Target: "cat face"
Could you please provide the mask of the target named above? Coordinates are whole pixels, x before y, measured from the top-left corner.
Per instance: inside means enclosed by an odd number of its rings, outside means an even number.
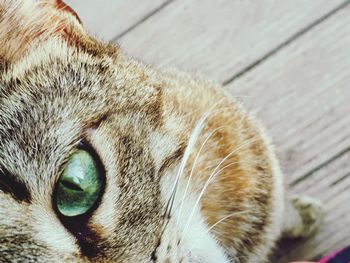
[[[196,196],[189,196],[183,207],[184,215],[169,212],[171,206],[180,202],[183,195],[179,193],[176,199],[172,199],[178,172],[188,139],[188,127],[174,124],[182,122],[169,110],[165,111],[162,102],[162,89],[164,85],[156,72],[136,62],[126,58],[116,46],[99,42],[88,36],[72,12],[59,1],[45,2],[19,1],[15,4],[11,1],[2,0],[0,4],[0,56],[1,60],[0,97],[0,252],[2,261],[20,260],[40,262],[59,261],[167,262],[165,260],[191,262],[227,262],[223,252],[209,232],[199,212],[195,210]],[[69,166],[76,158],[79,165],[87,160],[92,167],[87,173],[93,180],[87,179],[87,186],[70,178]],[[85,201],[87,196],[93,200],[83,204],[78,202],[85,210],[72,215],[64,211],[74,208],[75,198],[61,201],[62,191],[75,192],[83,191]],[[190,214],[193,220],[190,231],[187,220]],[[93,182],[97,190],[92,192],[87,191]],[[179,179],[178,184],[186,184]],[[78,157],[80,153],[86,157]]]

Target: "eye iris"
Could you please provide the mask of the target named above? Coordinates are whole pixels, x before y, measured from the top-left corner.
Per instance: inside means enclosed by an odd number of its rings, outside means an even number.
[[[87,212],[95,203],[101,193],[102,183],[96,163],[91,155],[86,150],[77,150],[71,157],[63,173],[60,178],[57,186],[56,195],[57,208],[62,215],[70,217],[81,215]]]

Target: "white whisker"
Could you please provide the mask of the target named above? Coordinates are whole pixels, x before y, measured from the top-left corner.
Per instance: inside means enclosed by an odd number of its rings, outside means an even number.
[[[202,144],[197,154],[193,163],[192,167],[187,183],[183,197],[181,203],[179,211],[179,214],[177,218],[176,229],[180,220],[183,207],[183,204],[185,200],[192,176],[201,153],[205,145],[210,138],[219,130],[228,127],[226,126],[222,126],[213,130],[206,138]]]
[[[237,212],[234,212],[230,214],[225,216],[219,220],[210,227],[208,229],[205,234],[206,235],[211,232],[212,229],[216,227],[216,226],[224,221],[229,218],[235,216],[248,213],[248,211],[241,211]],[[191,250],[193,247],[190,248],[190,249]]]
[[[231,217],[239,215],[248,213],[248,211],[242,211],[238,212],[235,212],[228,215],[219,220],[208,229],[207,233],[208,233],[219,224],[223,222],[225,220]]]
[[[183,157],[181,161],[179,169],[175,179],[173,187],[171,191],[170,200],[172,199],[170,206],[170,208],[169,215],[174,201],[178,186],[178,183],[183,173],[188,160],[190,156],[192,150],[201,132],[208,117],[212,114],[213,110],[221,101],[222,100],[220,100],[209,109],[201,118],[196,125],[189,139],[189,141],[184,153]]]
[[[222,160],[214,170],[209,177],[206,182],[202,190],[199,195],[190,215],[185,227],[181,235],[182,236],[184,236],[184,234],[187,230],[192,219],[196,208],[197,208],[202,197],[205,191],[211,182],[215,177],[218,173],[217,172],[221,165],[223,163],[231,156],[236,153],[244,147],[258,140],[255,138],[246,141],[232,151],[224,158]]]

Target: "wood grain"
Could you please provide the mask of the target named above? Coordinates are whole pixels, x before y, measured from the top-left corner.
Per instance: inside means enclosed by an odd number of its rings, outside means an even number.
[[[286,0],[282,1],[272,0],[220,0],[216,1],[208,0],[176,0],[119,40],[129,53],[147,62],[159,65],[171,65],[187,70],[199,70],[209,77],[222,82],[228,79],[261,57],[275,48],[291,36],[326,14],[340,4],[344,0],[319,0],[315,1],[303,0]]]
[[[277,54],[227,87],[232,94],[245,97],[244,102],[253,109],[259,109],[258,114],[263,120],[274,140],[287,177],[287,182],[292,183],[299,180],[318,167],[349,147],[350,143],[350,119],[348,115],[350,111],[350,71],[345,69],[349,68],[350,58],[350,6],[342,10],[282,50]]]
[[[350,64],[350,6],[344,8],[284,48],[272,57],[264,61],[257,67],[227,86],[232,94],[243,97],[242,99],[249,108],[258,109],[257,114],[261,117],[273,136],[279,156],[282,161],[282,166],[286,174],[286,180],[291,185],[290,192],[308,194],[322,201],[325,206],[325,215],[324,224],[319,233],[313,238],[297,242],[283,242],[278,252],[280,258],[274,262],[284,263],[299,260],[314,260],[325,254],[349,244],[350,240],[347,230],[350,224],[350,193],[349,189],[350,185],[350,73],[348,69]]]
[[[141,21],[149,14],[167,2],[167,0],[150,0],[152,1],[124,0],[66,0],[65,2],[71,6],[79,15],[87,29],[92,33],[106,40],[110,40],[115,37],[121,34]]]

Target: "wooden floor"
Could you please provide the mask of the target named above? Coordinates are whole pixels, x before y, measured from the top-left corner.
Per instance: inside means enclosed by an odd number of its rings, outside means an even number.
[[[188,71],[201,71],[210,78],[222,83],[226,89],[236,96],[241,97],[246,106],[256,111],[272,135],[286,178],[290,193],[304,193],[320,199],[325,205],[326,214],[323,227],[315,237],[297,242],[284,242],[277,250],[277,258],[271,261],[281,263],[304,259],[311,260],[337,248],[350,244],[350,1],[338,0],[215,0],[151,0],[147,1],[125,0],[71,0],[65,1],[75,8],[90,31],[104,39],[119,42],[130,55],[157,66],[168,65],[175,66]]]

